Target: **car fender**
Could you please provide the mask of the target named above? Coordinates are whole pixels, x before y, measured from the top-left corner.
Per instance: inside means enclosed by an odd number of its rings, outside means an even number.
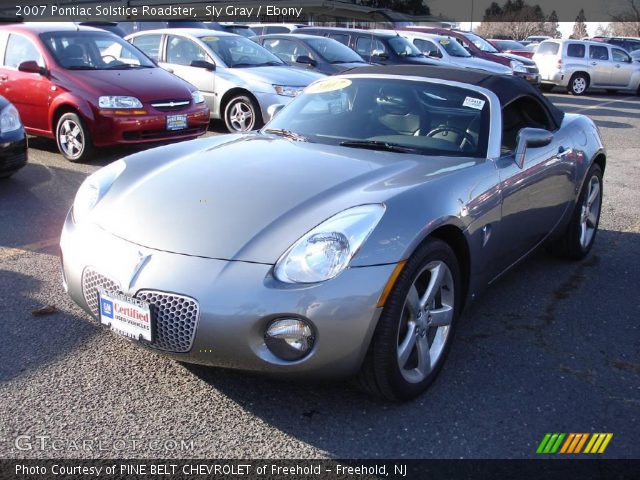
[[[67,107],[79,113],[82,118],[87,124],[90,129],[95,119],[94,111],[89,103],[85,100],[70,92],[65,92],[55,97],[49,108],[49,129],[55,137],[55,120],[56,112],[62,107]]]
[[[218,100],[216,104],[216,111],[212,112],[215,118],[221,118],[223,113],[222,110],[222,100],[229,91],[236,89],[246,90],[250,94],[254,96],[264,93],[275,93],[268,90],[270,86],[265,82],[259,82],[246,79],[236,75],[230,69],[220,66],[216,72],[215,89]]]

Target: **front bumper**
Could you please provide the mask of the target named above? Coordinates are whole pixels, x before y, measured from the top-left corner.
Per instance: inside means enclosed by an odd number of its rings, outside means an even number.
[[[514,75],[524,79],[524,80],[533,85],[536,86],[540,85],[541,81],[541,77],[539,73],[533,73],[515,72]]]
[[[267,123],[270,119],[268,113],[268,108],[272,105],[280,104],[285,105],[289,104],[295,97],[291,97],[280,95],[275,94],[277,93],[254,93],[260,107],[262,118],[264,123]]]
[[[115,114],[109,110],[94,110],[94,121],[92,125],[92,139],[95,146],[103,146],[123,145],[191,139],[206,133],[210,119],[209,110],[205,103],[197,106],[192,106],[186,109],[165,112],[157,111],[150,107],[143,109],[148,113],[140,115],[129,115]],[[167,130],[167,115],[187,114],[187,128],[176,130]]]
[[[123,293],[135,296],[146,290],[189,297],[197,302],[198,317],[190,350],[183,353],[162,351],[167,355],[180,361],[294,376],[298,375],[331,378],[348,376],[357,372],[366,353],[381,310],[376,305],[395,265],[388,265],[348,269],[333,280],[320,284],[303,286],[283,284],[272,277],[270,265],[192,257],[144,248],[116,237],[93,225],[76,225],[68,215],[61,237],[61,251],[65,284],[71,298],[95,318],[83,291],[83,273],[88,267],[113,281]],[[311,354],[301,360],[291,362],[278,359],[266,348],[263,337],[268,323],[276,317],[302,317],[312,324],[316,338]],[[137,274],[134,270],[140,259],[140,253],[151,256]]]
[[[26,165],[28,156],[27,141],[25,131],[21,128],[12,132],[4,133],[0,135],[0,176],[11,174]]]

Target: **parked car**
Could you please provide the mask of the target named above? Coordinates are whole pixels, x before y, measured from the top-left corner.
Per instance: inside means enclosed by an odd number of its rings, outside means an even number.
[[[261,46],[244,37],[226,32],[200,29],[162,29],[142,32],[125,37],[126,39],[171,72],[196,86],[202,92],[209,107],[211,118],[224,120],[229,131],[242,132],[260,128],[268,117],[268,109],[273,105],[286,104],[310,83],[324,75],[289,66]]]
[[[636,50],[630,53],[631,58],[635,61],[640,61],[640,50]]]
[[[598,229],[606,154],[595,123],[584,115],[562,113],[535,88],[515,77],[471,70],[409,65],[364,67],[315,82],[257,133],[218,136],[144,152],[114,163],[88,177],[81,186],[63,228],[60,241],[65,287],[71,298],[95,320],[135,342],[181,361],[308,378],[359,375],[363,385],[374,393],[393,400],[414,398],[428,387],[443,365],[464,305],[506,271],[544,244],[563,257],[582,260],[590,251]]]
[[[126,34],[125,36],[136,32],[169,28],[173,29],[178,28],[194,28],[205,29],[222,30],[218,26],[219,22],[207,22],[183,20],[171,20],[169,21],[127,21],[119,22],[118,25]]]
[[[607,43],[621,48],[625,50],[629,53],[640,49],[640,38],[630,37],[614,37],[596,36],[590,40]]]
[[[499,51],[502,53],[507,53],[527,58],[532,58],[534,52],[533,52],[524,45],[519,42],[513,40],[499,39],[489,39],[488,42]],[[528,45],[532,45],[532,43]]]
[[[253,37],[257,34],[249,25],[233,23],[221,22],[204,22],[204,25],[208,28],[212,30],[221,31],[225,31],[231,33],[237,34],[248,38]]]
[[[158,67],[139,51],[114,34],[89,27],[81,27],[70,24],[31,23],[0,26],[0,51],[4,53],[0,71],[0,93],[13,103],[19,111],[27,133],[55,139],[62,156],[71,161],[84,161],[90,157],[95,148],[116,145],[134,144],[196,138],[207,130],[209,122],[209,111],[202,94],[189,84]]]
[[[622,90],[631,90],[640,94],[640,65],[635,63],[627,52],[620,48],[605,43],[599,42],[576,40],[547,40],[542,42],[533,58],[536,62],[541,72],[543,89],[549,90],[556,86],[565,87],[569,93],[576,95],[583,95],[590,87],[603,88],[611,92]]]
[[[454,38],[473,56],[487,60],[507,66],[511,69],[514,75],[523,78],[529,83],[536,85],[540,85],[540,77],[537,66],[533,60],[520,56],[500,52],[482,37],[472,32],[436,27],[413,26],[404,28],[402,30],[435,34],[446,35]]]
[[[284,23],[257,23],[253,24],[247,24],[255,33],[255,35],[278,34],[283,34],[290,33],[296,29],[303,28],[307,26],[306,24]]]
[[[437,65],[437,61],[427,58],[414,46],[403,37],[395,32],[325,27],[306,27],[294,32],[326,37],[336,40],[352,49],[367,62],[376,64],[389,65],[413,64],[426,65]]]
[[[329,38],[300,34],[271,34],[254,37],[253,40],[268,50],[289,65],[304,67],[321,73],[331,75],[352,68],[368,65],[357,53],[341,43]]]
[[[475,68],[499,74],[512,74],[512,70],[507,66],[479,58],[473,56],[452,37],[441,35],[417,32],[401,31],[402,36],[406,38],[414,45],[425,55],[429,58],[439,60],[443,65],[454,66],[464,68]]]
[[[18,110],[5,98],[0,95],[0,179],[7,178],[11,176],[21,168],[26,165],[28,156],[27,140],[25,131],[22,124]]]
[[[551,36],[541,35],[533,35],[525,38],[525,41],[531,43],[540,43],[543,41],[548,40],[553,38]]]

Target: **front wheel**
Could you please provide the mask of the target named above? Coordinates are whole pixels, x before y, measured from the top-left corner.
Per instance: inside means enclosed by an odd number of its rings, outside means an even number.
[[[411,399],[424,392],[437,376],[450,348],[461,304],[461,281],[458,261],[452,249],[443,241],[429,238],[408,260],[389,296],[380,318],[359,377],[362,385],[371,393],[394,401]]]
[[[572,76],[570,80],[567,88],[569,93],[573,95],[579,96],[584,94],[589,86],[589,82],[588,78],[585,74],[577,73]]]
[[[244,95],[240,95],[231,99],[226,106],[224,113],[224,118],[227,129],[233,133],[239,133],[254,130],[260,128],[263,124],[259,106],[252,98]]]
[[[75,113],[70,112],[62,115],[58,121],[56,129],[56,139],[58,148],[61,154],[68,160],[72,162],[80,162],[88,160],[91,156],[93,152],[93,148],[89,132],[81,118]]]
[[[579,196],[570,222],[562,237],[549,246],[550,251],[560,257],[576,260],[584,258],[592,248],[598,228],[602,203],[603,183],[603,173],[599,165],[593,164],[590,168]]]

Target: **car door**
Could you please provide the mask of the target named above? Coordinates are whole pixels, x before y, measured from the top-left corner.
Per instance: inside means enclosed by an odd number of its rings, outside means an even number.
[[[216,72],[207,68],[192,66],[192,63],[196,61],[203,61],[215,66],[213,58],[198,44],[193,39],[177,35],[170,34],[166,36],[164,48],[164,54],[160,62],[162,67],[171,71],[176,75],[190,83],[202,92],[211,111],[217,111],[217,98],[215,94],[215,82]]]
[[[630,85],[632,75],[638,69],[633,64],[631,57],[622,49],[615,47],[611,49],[613,63],[611,81],[611,85],[626,87]]]
[[[609,48],[604,45],[589,45],[589,61],[591,77],[591,86],[602,85],[611,85],[613,63],[612,62],[609,55]]]
[[[561,129],[554,132],[554,138],[550,144],[544,147],[527,149],[523,165],[516,164],[515,153],[517,137],[522,128],[529,127],[552,130],[554,126],[545,108],[534,97],[528,96],[515,100],[503,108],[502,155],[497,164],[500,176],[500,184],[503,198],[502,217],[500,228],[502,241],[501,248],[503,254],[500,260],[502,269],[507,267],[518,260],[541,242],[557,225],[573,202],[575,195],[576,157],[573,153],[573,143]]]
[[[48,107],[51,94],[52,83],[48,75],[43,74],[22,72],[18,70],[20,64],[27,61],[34,61],[41,67],[46,67],[44,58],[39,48],[32,40],[21,34],[15,33],[9,33],[0,70],[0,93],[13,103],[19,112],[24,126],[31,131],[48,132],[49,128]]]

